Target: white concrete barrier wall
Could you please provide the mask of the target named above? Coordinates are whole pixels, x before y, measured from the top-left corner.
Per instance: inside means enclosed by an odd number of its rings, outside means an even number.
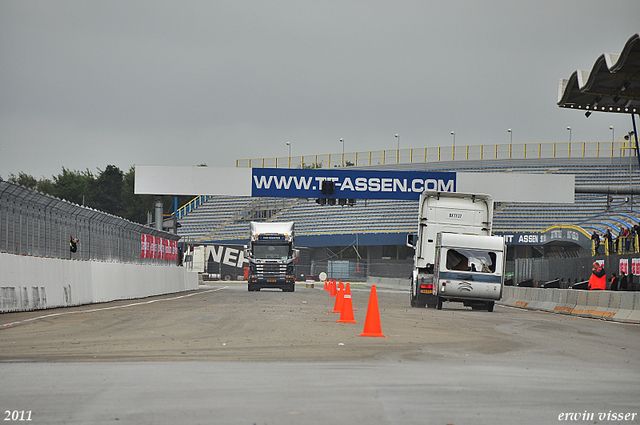
[[[408,278],[388,278],[382,277],[368,276],[366,283],[368,285],[376,285],[377,288],[383,288],[392,289],[403,290],[410,291],[411,280]]]
[[[66,260],[15,255],[0,252],[0,312],[22,311],[79,305],[117,300],[139,298],[198,289],[197,274],[181,267]]]
[[[551,289],[505,286],[499,304],[515,307],[595,318],[620,322],[640,324],[640,292],[625,292]],[[375,285],[380,288],[385,288],[409,291],[410,283],[408,278],[383,278],[370,276],[367,280],[367,285]]]
[[[550,289],[534,288],[505,287],[504,295],[500,303],[506,305],[535,310],[541,310],[578,316],[623,322],[640,324],[640,292],[622,292]]]

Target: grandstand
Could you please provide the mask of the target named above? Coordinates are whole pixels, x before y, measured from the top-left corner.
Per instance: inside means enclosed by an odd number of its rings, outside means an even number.
[[[567,174],[575,176],[574,204],[499,203],[495,205],[493,229],[516,247],[509,250],[511,261],[546,255],[562,258],[591,255],[589,234],[596,232],[602,236],[609,228],[615,238],[625,228],[632,228],[640,223],[640,152],[634,114],[638,114],[637,83],[629,76],[637,74],[640,55],[640,34],[635,34],[627,41],[620,55],[605,54],[599,57],[590,72],[575,71],[568,80],[560,80],[557,105],[561,107],[586,111],[587,118],[594,111],[631,114],[634,130],[616,142],[544,143],[436,147],[318,155],[282,158],[261,158],[235,161],[237,167],[309,168],[309,164],[316,168],[352,165],[357,167],[398,170],[451,171],[471,173]],[[312,199],[291,199],[273,208],[265,208],[251,200],[236,200],[218,197],[198,197],[192,204],[202,203],[201,207],[184,206],[182,218],[178,215],[182,227],[179,233],[188,241],[207,244],[244,244],[248,241],[249,220],[257,218],[275,221],[283,220],[296,222],[296,245],[310,247],[339,247],[366,246],[367,276],[370,272],[371,258],[392,260],[389,247],[396,247],[396,260],[410,264],[403,251],[405,235],[417,229],[418,201],[359,201],[355,206],[320,206]],[[537,246],[518,246],[513,236],[518,232],[542,234],[544,238],[525,238],[542,242]],[[310,273],[314,274],[314,261],[339,257],[335,252],[330,255],[318,255],[319,249],[310,254]],[[577,262],[571,275],[575,278],[584,278],[585,263]],[[567,262],[560,261],[554,278],[567,277]],[[558,225],[570,228],[564,241],[556,237]],[[396,277],[408,272],[409,268],[400,267],[388,275]],[[520,277],[539,280],[544,274],[520,273]],[[356,248],[358,272],[362,257]],[[639,252],[636,237],[634,255]],[[545,263],[543,268],[548,272],[550,263]],[[515,274],[517,279],[519,271],[516,263]]]
[[[406,234],[415,231],[418,209],[417,201],[377,200],[360,201],[355,206],[320,206],[312,199],[290,199],[286,200],[212,196],[207,198],[201,205],[179,219],[181,226],[179,233],[185,240],[203,243],[244,243],[248,240],[249,220],[295,221],[299,245],[312,247],[348,245],[358,236],[362,245],[391,245],[402,244]],[[504,203],[497,206],[494,218],[494,232],[521,232],[542,231],[554,225],[577,225],[589,233],[595,231],[602,233],[609,227],[616,235],[622,226],[632,227],[640,221],[640,196],[575,193],[575,204],[540,204]],[[630,157],[564,158],[461,161],[383,165],[374,167],[381,169],[478,172],[485,173],[546,173],[575,175],[576,186],[640,186],[640,176],[634,163],[630,164]]]

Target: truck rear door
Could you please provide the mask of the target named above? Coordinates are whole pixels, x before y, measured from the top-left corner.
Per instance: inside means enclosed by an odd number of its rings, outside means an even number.
[[[497,300],[501,298],[503,280],[502,275],[503,252],[473,248],[452,248],[442,247],[438,252],[439,261],[436,275],[437,285],[437,296],[460,299]]]

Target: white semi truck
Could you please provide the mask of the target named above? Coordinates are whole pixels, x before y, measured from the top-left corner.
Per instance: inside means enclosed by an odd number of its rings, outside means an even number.
[[[501,298],[504,284],[504,268],[506,252],[504,238],[500,236],[492,236],[493,200],[489,195],[448,192],[425,191],[420,196],[418,233],[407,235],[407,245],[415,249],[413,274],[411,278],[410,303],[412,307],[436,307],[440,310],[444,301],[459,302],[474,309],[485,308],[493,312],[494,303]]]
[[[244,256],[249,260],[248,291],[258,291],[263,288],[279,288],[286,292],[293,292],[295,288],[295,264],[299,254],[294,244],[294,222],[251,222],[250,246],[246,246]]]

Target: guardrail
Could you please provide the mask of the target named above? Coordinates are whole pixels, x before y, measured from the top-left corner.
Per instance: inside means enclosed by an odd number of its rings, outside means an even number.
[[[180,236],[135,223],[100,211],[78,205],[32,190],[11,182],[0,181],[0,252],[28,256],[82,260],[89,260],[144,264],[175,264],[176,251],[173,256],[167,255],[169,246],[173,249],[175,244],[166,244],[166,241],[176,242]],[[70,235],[79,240],[76,252],[70,252]],[[153,247],[147,246],[150,240]]]
[[[181,219],[187,214],[194,210],[203,203],[207,201],[211,196],[207,195],[200,195],[202,196],[197,196],[190,201],[186,204],[179,208],[177,212],[177,219]]]
[[[485,145],[469,145],[398,149],[370,151],[267,158],[241,159],[236,160],[236,167],[275,168],[326,168],[352,166],[363,166],[450,161],[541,158],[569,158],[600,157],[609,158],[616,155],[625,156],[635,156],[635,143],[622,139],[616,142],[562,142],[501,144]]]
[[[592,291],[565,289],[552,289],[509,287],[505,287],[502,299],[500,304],[521,308],[592,318],[628,323],[640,324],[640,292],[596,291]]]

